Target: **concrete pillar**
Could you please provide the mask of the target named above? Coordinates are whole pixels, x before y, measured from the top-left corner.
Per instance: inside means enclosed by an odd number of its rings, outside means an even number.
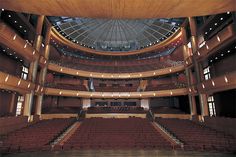
[[[193,95],[189,94],[188,94],[190,109],[191,116],[192,115],[197,115],[196,104],[195,97]],[[192,81],[191,76],[190,72],[191,74],[191,70],[187,68],[186,67],[185,71],[187,79],[188,85],[189,89],[190,88],[193,82]]]
[[[33,94],[31,93],[27,94],[25,94],[24,98],[24,102],[23,115],[26,116],[30,117],[31,115],[31,109],[33,101]]]
[[[208,98],[207,94],[201,94],[199,95],[201,107],[201,115],[204,116],[209,116],[209,112],[207,100]]]
[[[197,38],[197,29],[196,20],[192,17],[190,17],[188,18],[191,32],[191,38],[192,48],[193,54],[196,54],[198,49]],[[206,94],[197,93],[199,94],[200,105],[201,107],[201,115],[204,116],[208,115],[207,98]],[[197,82],[198,84],[202,81],[203,77],[203,71],[201,65],[201,64],[196,61],[195,57],[193,57],[193,62],[196,75]]]
[[[43,53],[44,57],[48,60],[49,59],[50,49],[50,40],[51,30],[51,26],[48,26],[46,34],[45,43],[46,47],[45,45],[45,51]],[[42,111],[42,110],[43,94],[39,95],[38,94],[36,101],[36,107],[35,114],[40,116]],[[45,82],[45,80],[47,72],[47,67],[48,69],[47,64],[45,67],[40,70],[39,81],[38,83],[43,86],[44,86]]]
[[[186,30],[183,26],[181,29],[183,36],[183,52],[184,60],[186,60],[189,56],[190,58],[190,54],[188,53],[187,42],[187,37]],[[195,98],[193,95],[189,94],[188,95],[189,103],[190,107],[190,111],[191,115],[197,115],[196,107],[196,103]],[[187,80],[188,88],[190,88],[193,83],[192,74],[191,69],[190,69],[186,67],[185,70],[185,72]]]
[[[91,107],[91,99],[89,99],[83,98],[82,101],[82,108],[86,110],[87,110],[87,108]]]
[[[143,109],[145,110],[149,110],[150,106],[149,105],[149,99],[141,99],[141,107],[145,108]]]
[[[36,31],[36,36],[34,42],[34,47],[36,51],[40,52],[41,44],[42,46],[42,41],[43,37],[41,35],[43,25],[44,17],[43,15],[42,15],[38,17]],[[25,98],[23,114],[25,116],[31,116],[31,110],[33,102],[34,91],[33,90],[29,93],[25,94]],[[34,83],[35,83],[37,75],[38,63],[38,59],[37,59],[31,63],[30,64],[28,78],[28,80]]]
[[[12,92],[11,97],[9,108],[9,111],[8,112],[15,115],[14,111],[15,113],[14,108],[14,107],[16,104],[16,95],[17,94],[13,93]]]

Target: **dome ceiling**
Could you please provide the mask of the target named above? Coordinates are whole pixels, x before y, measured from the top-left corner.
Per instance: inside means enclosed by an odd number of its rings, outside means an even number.
[[[167,39],[178,30],[180,25],[183,21],[183,19],[155,19],[133,20],[109,19],[76,18],[60,17],[47,17],[59,33],[65,37],[73,42],[85,47],[93,49],[100,51],[125,52],[142,49],[159,43]]]

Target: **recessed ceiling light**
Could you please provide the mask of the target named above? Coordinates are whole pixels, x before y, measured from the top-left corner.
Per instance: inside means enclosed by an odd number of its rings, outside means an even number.
[[[1,10],[4,11],[3,7]]]
[[[219,19],[222,20],[223,20],[223,16],[222,18]]]
[[[230,53],[230,50],[226,51],[229,53]]]
[[[9,19],[11,16],[12,15],[8,15]]]
[[[14,23],[17,23],[17,21],[14,21]]]
[[[221,56],[224,56],[224,54],[221,54]]]
[[[212,30],[212,28],[208,29],[211,30]]]
[[[218,23],[215,23],[215,27],[217,24]]]
[[[21,24],[19,27],[22,28]]]
[[[27,32],[27,30],[24,30],[24,32]]]
[[[229,10],[227,13],[228,14],[230,14]]]
[[[208,34],[206,31],[205,34]]]

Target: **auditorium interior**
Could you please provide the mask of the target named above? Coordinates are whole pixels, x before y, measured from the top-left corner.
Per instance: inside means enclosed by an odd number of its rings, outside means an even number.
[[[0,0],[0,156],[13,157],[31,156],[35,157],[59,156],[63,157],[78,156],[88,157],[121,156],[138,157],[151,156],[156,157],[179,156],[206,156],[229,157],[236,155],[236,2],[232,0],[174,0],[170,1],[162,0],[92,0],[88,1],[80,0],[52,0],[48,1],[40,0]]]

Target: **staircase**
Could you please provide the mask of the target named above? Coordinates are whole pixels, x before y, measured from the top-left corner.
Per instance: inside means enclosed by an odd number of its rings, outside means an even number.
[[[181,147],[179,148],[183,149],[184,146],[183,142],[182,142],[175,136],[167,130],[162,126],[156,122],[153,122],[152,124],[155,128],[155,129],[161,133],[166,139],[172,143],[173,147],[177,148],[175,147],[179,146]]]
[[[67,129],[50,144],[53,149],[55,146],[56,145],[61,145],[61,147],[64,143],[65,142],[67,141],[76,130],[80,125],[80,122],[76,121],[74,124],[69,127],[67,128],[69,129]]]

